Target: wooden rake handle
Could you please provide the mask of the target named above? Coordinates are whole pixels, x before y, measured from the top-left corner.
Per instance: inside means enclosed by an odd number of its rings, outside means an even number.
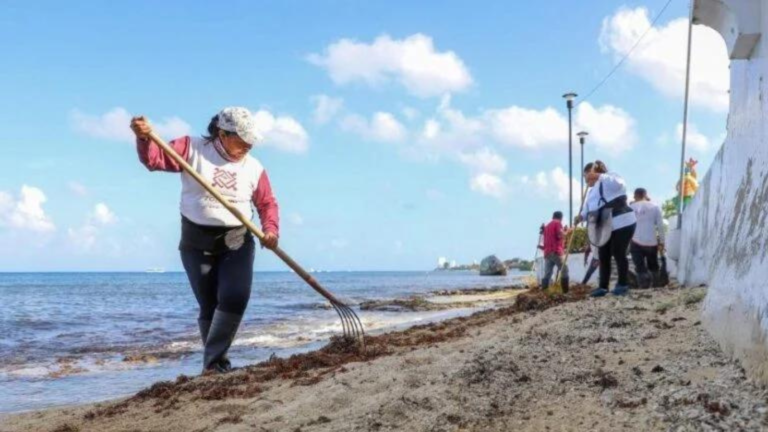
[[[265,235],[251,220],[247,218],[230,202],[214,188],[196,171],[171,147],[161,138],[152,132],[147,136],[156,144],[184,170],[188,174],[193,178],[209,193],[215,198],[231,213],[241,222],[260,240],[264,239]],[[304,280],[307,284],[333,304],[343,304],[338,300],[328,291],[324,289],[321,285],[281,248],[275,247],[272,251],[290,268]]]

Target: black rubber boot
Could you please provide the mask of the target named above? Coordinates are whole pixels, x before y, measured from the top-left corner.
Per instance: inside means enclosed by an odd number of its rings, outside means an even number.
[[[204,371],[213,370],[219,372],[226,372],[231,369],[231,365],[227,357],[227,353],[233,341],[243,316],[216,310],[206,340],[204,354]]]
[[[204,320],[198,319],[198,323],[202,342],[203,346],[205,346],[208,335],[211,325],[212,321],[208,320]],[[220,369],[223,369],[223,371],[227,371],[231,370],[231,363],[225,353],[223,358],[218,362],[221,367]]]
[[[651,287],[656,288],[661,287],[660,280],[661,278],[659,270],[654,272],[651,272]]]
[[[561,279],[561,286],[562,292],[563,294],[567,294],[569,291],[569,279],[568,277],[564,277],[562,278]]]
[[[208,320],[206,320],[198,319],[198,323],[201,339],[204,347],[206,342],[211,325],[212,321]]]

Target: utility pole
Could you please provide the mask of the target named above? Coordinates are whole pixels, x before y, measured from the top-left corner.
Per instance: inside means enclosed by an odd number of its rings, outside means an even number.
[[[568,178],[569,200],[569,225],[573,223],[573,208],[572,185],[572,117],[573,101],[578,95],[572,91],[563,95],[566,100],[568,112],[569,133],[568,138]]]
[[[585,165],[584,162],[584,152],[585,138],[590,134],[585,131],[581,131],[576,134],[579,138],[581,150],[581,161],[580,170],[583,170]],[[584,190],[584,173],[581,171],[580,179],[581,181],[581,185],[580,192],[582,197],[582,201],[581,205],[583,206]]]
[[[682,219],[684,207],[684,189],[685,161],[688,118],[689,87],[690,81],[691,55],[693,19],[694,5],[694,0],[691,1],[689,20],[687,52],[686,73],[685,86],[684,109],[681,150],[680,176],[679,185],[678,206],[677,227],[680,230],[682,226]]]

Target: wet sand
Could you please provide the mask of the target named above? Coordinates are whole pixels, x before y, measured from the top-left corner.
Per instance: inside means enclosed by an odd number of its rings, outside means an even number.
[[[726,358],[701,326],[699,309],[705,289],[669,289],[633,292],[628,298],[586,299],[587,287],[576,287],[567,297],[549,297],[535,291],[515,296],[513,304],[473,315],[368,338],[368,351],[361,353],[344,339],[337,339],[320,351],[272,360],[224,376],[180,377],[174,382],[160,383],[128,399],[93,405],[20,414],[0,419],[0,431],[464,431],[527,431],[768,430],[768,392],[750,383],[740,365]]]

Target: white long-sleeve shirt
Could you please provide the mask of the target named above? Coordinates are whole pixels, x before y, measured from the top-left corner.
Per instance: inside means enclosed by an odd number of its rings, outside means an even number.
[[[654,203],[649,201],[638,201],[630,205],[635,212],[637,220],[637,224],[632,241],[636,244],[642,246],[657,246],[660,240],[663,244],[665,235],[664,224],[662,214],[660,207]]]
[[[247,218],[252,219],[254,206],[257,210],[263,231],[279,235],[279,207],[273,194],[266,171],[259,161],[249,154],[237,162],[230,162],[217,150],[215,145],[202,138],[187,136],[170,141],[169,145],[222,195]],[[181,172],[182,190],[180,206],[180,213],[195,224],[209,226],[235,227],[243,224],[200,185],[152,141],[139,139],[136,144],[140,161],[151,171]]]
[[[595,185],[589,190],[581,213],[582,219],[586,220],[588,213],[599,209],[618,197],[627,195],[625,183],[623,179],[617,174],[611,172],[606,174],[601,174]],[[612,217],[612,227],[613,231],[630,226],[636,222],[635,212],[629,212]],[[602,185],[604,201],[601,201],[600,188],[601,183]]]

